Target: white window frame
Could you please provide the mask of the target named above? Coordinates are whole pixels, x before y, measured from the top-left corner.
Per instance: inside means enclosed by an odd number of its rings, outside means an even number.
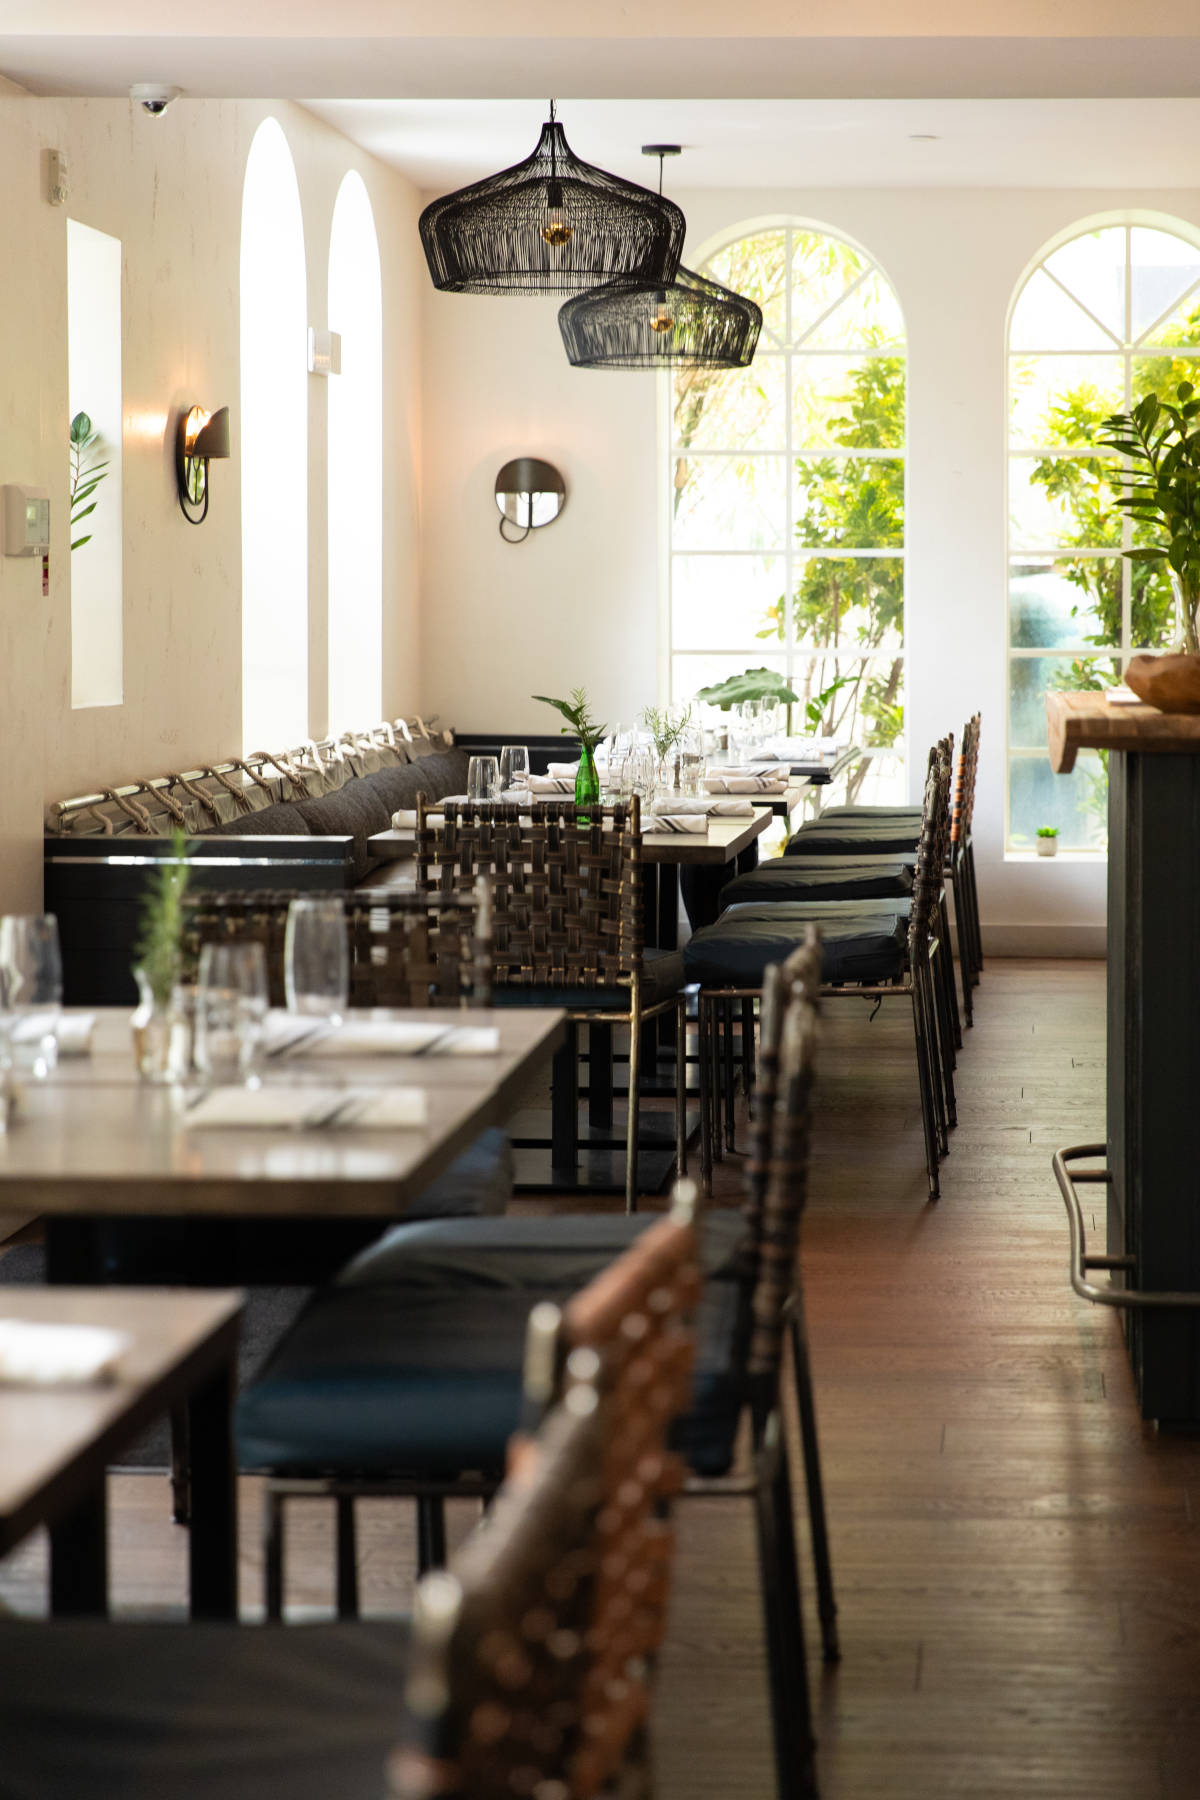
[[[1134,339],[1133,330],[1132,232],[1137,228],[1170,234],[1200,252],[1200,236],[1179,219],[1126,214],[1081,222],[1050,242],[1024,274],[1013,295],[1006,332],[1006,413],[1005,510],[1006,522],[1005,635],[1006,650],[1004,703],[1006,759],[1004,789],[1005,855],[1019,859],[1034,852],[1031,846],[1013,842],[1011,815],[1011,767],[1014,760],[1045,760],[1048,749],[1011,743],[1011,666],[1014,661],[1036,659],[1070,661],[1085,657],[1119,664],[1122,672],[1139,649],[1132,642],[1132,562],[1124,553],[1133,548],[1133,524],[1125,512],[1120,513],[1120,544],[1090,548],[1047,547],[1015,549],[1012,543],[1012,476],[1017,459],[1094,460],[1108,455],[1101,447],[1042,446],[1016,441],[1012,429],[1013,369],[1015,359],[1094,356],[1122,357],[1122,406],[1127,412],[1133,404],[1133,372],[1136,361],[1171,356],[1200,356],[1200,345],[1148,346],[1145,342],[1191,297],[1200,298],[1200,276],[1183,290]],[[1047,647],[1012,645],[1011,605],[1013,565],[1044,557],[1063,562],[1119,558],[1122,584],[1121,644],[1101,647],[1083,642]],[[1096,314],[1045,265],[1057,252],[1078,239],[1113,229],[1124,230],[1124,330],[1120,341]],[[1110,341],[1112,346],[1044,350],[1012,344],[1012,325],[1020,299],[1037,273],[1042,270]],[[1107,846],[1072,849],[1070,855],[1094,860],[1106,858]]]
[[[895,288],[881,264],[858,242],[820,222],[788,217],[747,221],[711,240],[695,268],[707,273],[711,262],[733,243],[779,230],[786,232],[786,266],[791,269],[796,233],[818,233],[845,244],[866,262],[862,273],[804,331],[796,343],[792,341],[792,283],[785,284],[785,342],[777,346],[764,328],[757,355],[781,358],[785,366],[784,445],[776,449],[686,449],[688,458],[755,457],[783,462],[785,473],[785,527],[780,548],[767,550],[676,550],[674,543],[673,475],[678,449],[675,441],[673,375],[667,371],[660,378],[660,416],[666,453],[660,460],[663,486],[661,497],[665,524],[661,578],[660,694],[664,701],[673,697],[676,657],[746,656],[749,661],[782,657],[784,677],[789,678],[799,664],[834,657],[852,661],[862,654],[849,645],[807,646],[796,643],[793,600],[797,570],[806,561],[897,559],[902,565],[905,604],[900,646],[890,659],[900,658],[908,674],[907,622],[908,618],[908,357],[907,336],[878,348],[877,355],[901,355],[905,364],[905,441],[900,449],[794,449],[793,372],[797,359],[808,356],[845,358],[869,354],[857,346],[803,348],[830,315],[874,273],[895,293]],[[715,645],[677,650],[674,641],[673,573],[676,555],[727,557],[777,557],[784,567],[784,641],[757,640],[750,646]],[[851,550],[795,544],[795,488],[789,472],[798,461],[877,461],[901,463],[904,482],[904,542],[898,546]],[[895,746],[877,753],[906,759],[908,720],[906,699],[905,729]]]

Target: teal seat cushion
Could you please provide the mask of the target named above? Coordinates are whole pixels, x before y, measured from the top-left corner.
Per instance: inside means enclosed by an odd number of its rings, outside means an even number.
[[[820,924],[822,932],[822,980],[827,983],[892,981],[902,974],[905,965],[908,911],[892,902],[774,902],[733,907],[713,925],[695,933],[683,951],[689,978],[707,987],[758,988],[767,965],[781,962],[803,942],[808,923]]]
[[[498,1289],[569,1290],[582,1286],[661,1216],[653,1214],[553,1214],[543,1217],[508,1215],[501,1218],[458,1218],[396,1225],[354,1258],[338,1275],[337,1287],[361,1287],[389,1281],[430,1289],[471,1288],[487,1293]],[[699,1216],[702,1269],[706,1275],[722,1273],[737,1265],[750,1233],[740,1211],[712,1207]]]
[[[204,1623],[155,1624],[57,1620],[53,1622],[0,1621],[0,1792],[6,1800],[249,1800],[377,1800],[387,1788],[384,1763],[404,1731],[403,1691],[409,1656],[409,1631],[403,1622],[294,1625],[287,1628]]]
[[[841,858],[800,856],[775,858],[729,882],[721,893],[723,911],[734,905],[774,901],[905,899],[911,894],[913,883],[912,864],[899,857],[885,860],[859,856]]]
[[[491,1001],[495,1007],[518,1005],[561,1007],[576,1010],[628,1011],[628,989],[563,986],[525,986],[497,984]],[[644,953],[641,999],[643,1005],[652,1005],[671,998],[687,984],[680,952],[648,948]]]
[[[379,1285],[322,1292],[311,1302],[237,1401],[236,1429],[239,1466],[302,1475],[374,1475],[416,1473],[448,1478],[476,1468],[498,1477],[503,1470],[507,1441],[520,1419],[522,1352],[531,1297],[525,1289],[493,1294],[484,1306],[475,1292]]]
[[[502,1130],[491,1128],[482,1133],[475,1141],[444,1173],[422,1191],[409,1210],[409,1217],[416,1219],[433,1219],[482,1216],[503,1214],[512,1199],[514,1182],[514,1163],[511,1141]]]
[[[280,1475],[452,1479],[468,1470],[499,1480],[508,1441],[520,1422],[522,1361],[527,1314],[539,1298],[564,1303],[576,1286],[515,1286],[394,1281],[333,1288],[315,1298],[238,1401],[236,1429],[239,1466],[245,1470],[268,1470]],[[706,1281],[698,1311],[692,1406],[675,1428],[672,1441],[698,1473],[721,1473],[730,1465],[743,1392],[743,1357],[748,1293],[745,1282],[734,1278]]]

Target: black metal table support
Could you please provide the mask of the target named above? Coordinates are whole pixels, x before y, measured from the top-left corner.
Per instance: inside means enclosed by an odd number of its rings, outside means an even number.
[[[189,1553],[191,1616],[195,1619],[237,1619],[236,1470],[232,1432],[236,1377],[233,1362],[225,1364],[196,1389],[187,1404],[190,1463],[190,1512]]]
[[[50,1609],[52,1616],[104,1616],[108,1610],[108,1519],[105,1483],[102,1478],[90,1494],[50,1527]]]

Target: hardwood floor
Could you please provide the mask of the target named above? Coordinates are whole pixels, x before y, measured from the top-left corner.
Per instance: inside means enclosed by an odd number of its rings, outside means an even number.
[[[1195,1800],[1200,1779],[1200,1441],[1160,1436],[1138,1419],[1116,1317],[1075,1299],[1068,1286],[1066,1221],[1049,1166],[1054,1147],[1103,1137],[1104,988],[1101,964],[991,961],[958,1070],[959,1119],[937,1206],[926,1201],[910,1029],[903,1008],[828,1007],[804,1262],[844,1660],[832,1671],[812,1662],[824,1800]],[[753,1543],[746,1501],[694,1499],[679,1508],[679,1571],[656,1711],[660,1794],[671,1800],[768,1800],[774,1794]],[[145,1475],[114,1478],[114,1588],[122,1608],[177,1607],[184,1593],[185,1543],[168,1521],[164,1479]],[[404,1604],[413,1539],[404,1506],[364,1508],[364,1593],[370,1609]],[[329,1604],[329,1516],[314,1504],[291,1535],[291,1602],[296,1611]],[[0,1567],[0,1597],[26,1611],[40,1606],[43,1546],[34,1543]],[[249,1610],[259,1601],[256,1483],[243,1483],[243,1594]],[[737,1163],[719,1171],[726,1193],[736,1188]]]

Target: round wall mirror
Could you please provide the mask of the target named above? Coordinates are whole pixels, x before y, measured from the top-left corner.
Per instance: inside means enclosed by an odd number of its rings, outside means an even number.
[[[499,530],[506,542],[522,542],[531,531],[552,523],[565,507],[566,491],[562,476],[552,465],[539,459],[523,457],[510,461],[498,473],[495,483],[495,500],[500,513]]]

